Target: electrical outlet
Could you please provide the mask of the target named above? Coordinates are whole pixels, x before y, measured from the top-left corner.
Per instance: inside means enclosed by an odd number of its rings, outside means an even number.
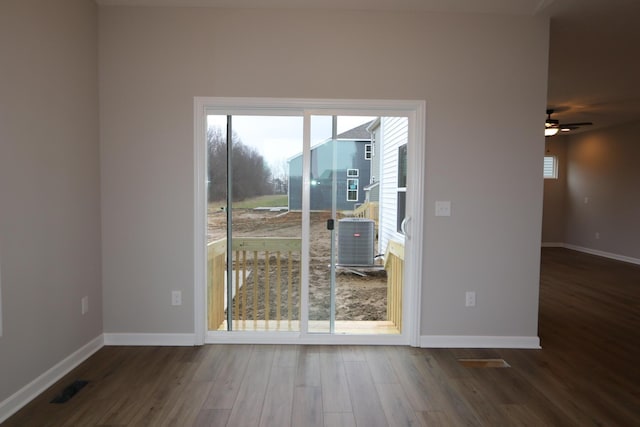
[[[182,305],[182,296],[181,291],[172,291],[171,296],[171,305],[174,306],[178,306]]]
[[[89,311],[89,303],[88,296],[86,296],[81,299],[81,314],[84,315]]]
[[[474,307],[476,304],[476,293],[472,291],[468,291],[465,295],[465,306],[468,307]]]

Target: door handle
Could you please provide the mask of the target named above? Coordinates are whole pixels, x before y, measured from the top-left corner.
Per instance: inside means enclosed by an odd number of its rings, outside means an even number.
[[[410,221],[410,217],[405,217],[402,221],[400,227],[401,231],[406,237],[410,239],[410,236],[407,231],[406,228],[407,223]]]

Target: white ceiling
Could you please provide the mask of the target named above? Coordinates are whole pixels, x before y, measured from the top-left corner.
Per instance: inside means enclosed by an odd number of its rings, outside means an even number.
[[[413,10],[454,13],[490,13],[520,15],[542,15],[551,17],[551,26],[549,70],[548,105],[558,111],[553,117],[565,123],[591,121],[595,126],[582,128],[583,131],[640,120],[640,4],[640,0],[95,0],[101,5],[267,8],[351,9],[358,10]]]

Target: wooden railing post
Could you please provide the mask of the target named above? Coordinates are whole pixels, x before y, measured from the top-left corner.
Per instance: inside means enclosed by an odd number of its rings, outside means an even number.
[[[226,269],[226,238],[208,243],[207,254],[207,280],[208,330],[217,330],[221,325],[225,318],[224,298],[225,282],[224,277]]]
[[[393,241],[389,241],[385,256],[385,269],[387,272],[387,319],[395,324],[399,331],[401,331],[402,323],[402,302],[404,279],[404,245],[398,242]]]

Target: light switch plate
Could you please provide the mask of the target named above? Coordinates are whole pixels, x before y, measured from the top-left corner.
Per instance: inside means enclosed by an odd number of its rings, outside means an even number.
[[[435,204],[435,215],[438,216],[451,216],[451,202],[449,201],[436,201]]]

